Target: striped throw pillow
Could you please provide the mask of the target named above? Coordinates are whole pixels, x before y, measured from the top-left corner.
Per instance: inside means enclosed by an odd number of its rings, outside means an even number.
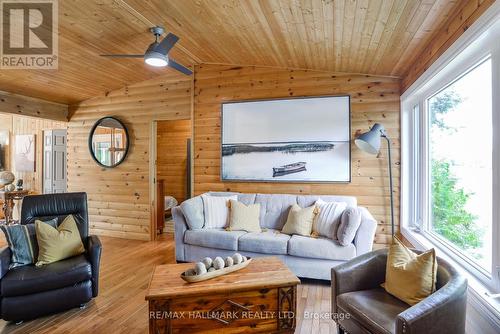
[[[229,201],[233,200],[237,201],[237,195],[229,196],[213,196],[205,194],[201,195],[203,202],[205,221],[204,227],[209,229],[214,228],[224,228],[228,226],[229,210]]]
[[[313,233],[322,236],[335,240],[337,239],[337,231],[339,227],[342,214],[348,205],[344,202],[326,202],[320,199],[318,199],[315,204],[319,210],[319,214],[317,215],[313,224]]]
[[[4,225],[0,226],[5,235],[9,247],[11,251],[11,263],[9,269],[31,264],[33,264],[37,261],[38,253],[38,246],[35,228],[35,224],[28,224],[24,225]],[[55,228],[57,227],[57,218],[44,222]]]

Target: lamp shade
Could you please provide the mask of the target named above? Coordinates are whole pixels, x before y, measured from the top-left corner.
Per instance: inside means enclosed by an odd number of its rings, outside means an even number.
[[[377,123],[368,131],[362,134],[355,139],[355,143],[358,148],[368,153],[373,154],[378,154],[381,144],[381,136],[384,132],[384,128],[381,124]]]

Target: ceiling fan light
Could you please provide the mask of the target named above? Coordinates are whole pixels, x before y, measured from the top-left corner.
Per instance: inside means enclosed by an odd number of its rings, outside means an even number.
[[[145,61],[147,64],[156,67],[163,67],[167,66],[168,63],[163,59],[159,58],[146,58]]]
[[[144,59],[146,64],[157,67],[164,67],[168,65],[168,58],[164,55],[160,53],[156,52],[152,52],[146,54]]]

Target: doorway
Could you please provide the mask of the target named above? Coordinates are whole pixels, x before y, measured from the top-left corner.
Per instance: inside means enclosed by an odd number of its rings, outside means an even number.
[[[165,120],[156,122],[156,200],[157,225],[156,228],[156,233],[173,233],[174,229],[173,222],[171,218],[171,208],[181,203],[185,200],[191,197],[191,155],[190,151],[192,130],[191,120]]]

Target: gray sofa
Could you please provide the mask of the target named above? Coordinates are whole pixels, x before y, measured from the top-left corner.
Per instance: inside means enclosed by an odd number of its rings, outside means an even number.
[[[210,192],[212,196],[231,195],[236,194],[241,202],[247,204],[260,203],[261,207],[260,218],[260,224],[264,231],[260,233],[249,233],[242,231],[226,231],[222,229],[189,228],[185,218],[195,216],[203,220],[203,203],[200,196],[190,199],[189,208],[190,212],[185,214],[189,207],[181,205],[173,208],[172,213],[175,225],[176,260],[180,262],[196,262],[205,257],[228,256],[237,252],[250,257],[277,256],[299,277],[330,280],[332,267],[372,250],[373,241],[377,223],[365,207],[358,207],[356,198],[351,196],[264,194],[253,194],[218,192]],[[357,207],[362,216],[362,221],[352,244],[345,247],[330,239],[321,237],[315,238],[296,235],[291,236],[279,233],[286,221],[290,205],[297,204],[302,207],[312,206],[319,198],[328,201],[346,202],[350,206]]]

